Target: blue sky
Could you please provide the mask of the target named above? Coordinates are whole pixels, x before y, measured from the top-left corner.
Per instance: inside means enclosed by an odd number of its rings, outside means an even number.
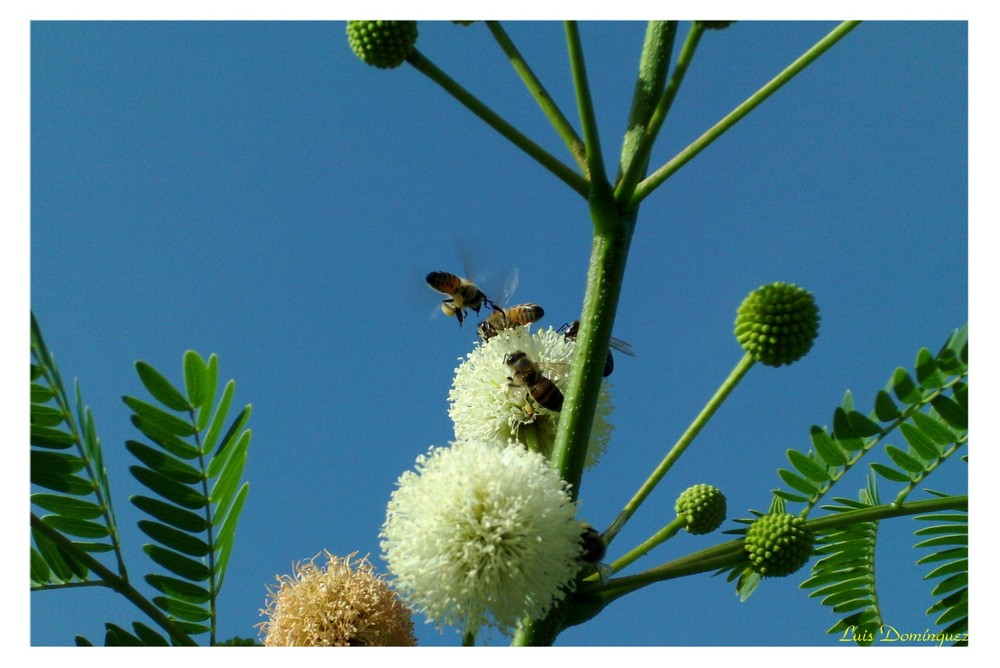
[[[253,438],[246,474],[251,486],[221,602],[220,637],[253,636],[273,577],[321,551],[378,555],[378,533],[395,479],[432,445],[446,445],[452,435],[446,400],[454,366],[474,345],[474,326],[431,315],[439,299],[422,282],[428,270],[462,271],[463,253],[495,285],[515,266],[521,277],[515,301],[537,301],[548,312],[541,325],[556,327],[579,314],[591,242],[586,203],[409,67],[384,72],[362,65],[347,47],[343,21],[309,23],[34,23],[31,32],[31,305],[66,380],[78,377],[102,438],[131,573],[149,572],[128,497],[143,490],[129,475],[124,440],[135,437],[121,395],[145,396],[132,365],[145,359],[179,383],[181,354],[188,349],[219,354],[222,378],[236,378],[238,405],[253,403]],[[616,541],[618,551],[639,543],[670,520],[678,492],[704,481],[727,493],[731,519],[767,508],[788,448],[807,450],[810,424],[827,424],[847,388],[866,408],[897,366],[911,367],[921,345],[936,350],[968,317],[968,146],[967,25],[961,22],[865,23],[673,177],[642,205],[615,327],[639,357],[618,359],[613,381],[615,431],[609,452],[581,484],[581,516],[605,528],[741,357],[731,331],[736,308],[750,289],[780,279],[812,290],[823,314],[819,339],[807,358],[789,368],[755,368]],[[702,575],[649,587],[559,637],[563,645],[837,645],[833,614],[796,587],[803,577],[768,582],[742,605],[724,578]],[[704,37],[650,162],[661,165],[837,25],[824,22],[743,22]],[[566,152],[482,25],[421,22],[419,50],[561,159]],[[606,159],[618,156],[644,32],[641,22],[587,22],[581,28]],[[879,545],[879,587],[887,623],[915,633],[931,627],[929,587],[913,562],[913,522],[884,522]],[[36,645],[72,644],[75,633],[101,641],[104,621],[128,625],[139,613],[102,590],[33,593],[30,642]],[[513,22],[506,27],[556,101],[575,119],[561,24]],[[633,566],[639,570],[728,539],[684,534]],[[955,460],[932,477],[927,486],[957,493],[968,486],[965,465]],[[421,645],[455,645],[460,639],[417,620]],[[836,494],[854,497],[864,480],[842,482]]]

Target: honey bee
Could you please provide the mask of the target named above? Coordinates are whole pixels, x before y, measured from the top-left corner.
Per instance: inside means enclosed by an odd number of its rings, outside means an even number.
[[[484,304],[488,306],[495,311],[497,307],[471,280],[446,272],[437,271],[429,273],[426,277],[426,281],[430,287],[439,292],[449,295],[448,299],[442,300],[441,311],[450,317],[456,317],[461,326],[467,314],[467,309],[473,310],[477,315]]]
[[[612,336],[610,339],[610,347],[627,355],[635,357],[636,355],[631,345],[627,342]],[[578,334],[580,322],[578,320],[562,325],[557,331],[563,333],[567,339],[575,340]],[[602,376],[607,377],[613,372],[614,366],[614,358],[609,348]]]
[[[493,312],[482,322],[476,327],[483,344],[504,330],[513,328],[535,322],[544,316],[544,309],[536,303],[524,303],[507,308],[500,308],[493,304]]]
[[[583,529],[581,536],[581,541],[583,549],[580,560],[589,563],[598,563],[603,559],[606,553],[606,544],[600,532],[586,522],[582,523]]]
[[[552,380],[543,375],[537,364],[530,359],[523,351],[516,351],[507,355],[504,360],[512,372],[510,379],[512,383],[526,388],[532,399],[542,407],[555,412],[561,411],[564,398],[562,393]]]

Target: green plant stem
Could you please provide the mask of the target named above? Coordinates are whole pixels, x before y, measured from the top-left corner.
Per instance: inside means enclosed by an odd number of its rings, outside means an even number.
[[[743,547],[743,539],[737,539],[699,551],[636,575],[612,579],[602,585],[596,576],[589,577],[577,588],[580,595],[600,595],[606,604],[629,593],[654,583],[689,575],[739,566],[746,559]],[[815,532],[839,528],[861,522],[869,522],[904,516],[947,510],[968,510],[968,495],[931,499],[899,505],[891,504],[833,514],[808,521],[808,526]]]
[[[624,174],[634,173],[636,182],[645,171],[649,157],[639,158],[639,147],[644,142],[649,123],[663,91],[677,29],[678,21],[650,21],[647,26],[626,132],[623,140],[619,166],[619,173],[616,181],[620,189]],[[629,189],[634,189],[634,183]]]
[[[590,200],[597,193],[608,187],[597,126],[596,115],[594,111],[586,70],[584,56],[577,23],[573,21],[566,21],[565,30],[571,70],[584,139],[587,169],[590,182]]]
[[[636,206],[674,173],[717,139],[740,120],[808,66],[858,25],[861,21],[845,21],[812,47],[759,90],[713,126],[690,145],[640,183],[627,204],[623,204],[623,210],[630,210]]]
[[[606,178],[578,32],[575,22],[566,22],[566,33],[571,67],[591,177],[588,201],[594,229],[594,238],[580,330],[575,347],[574,361],[565,396],[551,462],[569,486],[572,499],[578,498],[581,479],[603,375],[603,370],[624,273],[625,263],[634,225],[634,217],[620,217],[615,207],[612,189]],[[515,645],[551,645],[564,625],[567,606],[557,606],[541,619],[523,621],[511,642]]]
[[[564,142],[585,176],[589,177],[584,144],[570,123],[525,60],[504,29],[498,21],[485,21],[487,26],[501,48],[510,60],[512,65],[539,106]]]
[[[733,370],[649,477],[623,509],[604,535],[606,543],[610,545],[614,538],[634,513],[696,437],[755,362],[754,358],[747,352]]]
[[[577,173],[539,146],[529,138],[511,125],[485,104],[452,79],[416,49],[406,60],[414,67],[440,86],[458,101],[561,180],[582,196],[587,197],[589,190],[587,179]]]
[[[679,516],[645,541],[628,552],[610,564],[612,573],[619,572],[650,552],[650,551],[675,535],[685,526],[685,519]]]
[[[177,645],[197,646],[197,643],[175,625],[173,621],[135,589],[131,585],[127,580],[120,577],[86,552],[80,549],[60,532],[52,529],[32,512],[30,520],[32,528],[41,533],[101,577],[101,583],[125,597],[169,634]]]
[[[210,575],[209,583],[210,637],[210,645],[216,645],[217,636],[217,604],[216,599],[219,589],[216,570],[216,549],[210,549],[208,553],[208,567]],[[201,433],[197,426],[197,419],[193,410],[189,410],[189,415],[194,432],[194,437],[198,452],[199,465],[202,471],[207,471],[204,452],[201,439]],[[207,544],[215,547],[214,529],[215,525],[212,510],[212,502],[205,504],[204,513],[207,535]],[[207,476],[203,476],[201,482],[203,498],[211,499],[211,491],[208,487],[208,481]]]
[[[648,165],[649,157],[660,130],[676,97],[705,29],[700,22],[693,22],[680,53],[669,82],[662,94],[641,136],[633,158],[616,188],[616,201],[621,202],[629,202],[639,181]],[[674,34],[676,31],[676,22],[674,22]]]

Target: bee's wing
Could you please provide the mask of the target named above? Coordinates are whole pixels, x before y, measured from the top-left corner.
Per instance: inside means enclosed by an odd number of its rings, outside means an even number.
[[[610,346],[616,350],[630,356],[636,357],[636,354],[631,345],[625,341],[612,336],[610,339]]]
[[[513,268],[509,274],[505,283],[501,299],[498,303],[505,306],[510,304],[513,296],[518,286],[519,280],[519,272],[517,268]]]
[[[571,363],[562,361],[549,361],[547,362],[538,362],[538,368],[546,377],[560,379],[569,377],[571,370]]]

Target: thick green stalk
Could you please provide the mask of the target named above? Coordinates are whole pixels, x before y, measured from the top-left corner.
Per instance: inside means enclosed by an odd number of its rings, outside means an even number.
[[[415,50],[406,60],[413,66],[443,88],[458,101],[561,180],[585,198],[589,191],[587,179],[554,157],[501,117],[488,106],[470,93],[436,66],[419,51]]]
[[[614,203],[612,189],[606,178],[595,117],[578,30],[575,22],[566,22],[566,33],[571,67],[591,175],[589,200],[594,236],[588,280],[572,372],[569,380],[551,461],[571,488],[573,499],[578,498],[581,479],[602,380],[602,375],[624,273],[625,263],[632,234],[632,218],[627,221],[619,216]]]
[[[618,174],[616,181],[620,189],[624,174],[636,172],[636,182],[645,170],[648,157],[640,158],[640,147],[646,140],[647,128],[661,96],[669,67],[669,62],[677,29],[677,22],[650,21],[647,26],[637,79],[625,135],[623,139]]]
[[[594,232],[587,284],[573,366],[566,391],[551,462],[569,484],[574,500],[578,496],[608,349],[637,211],[633,210],[626,216],[620,215],[615,203],[613,190],[606,177],[578,32],[575,23],[566,24],[567,41],[590,172],[589,206]],[[512,640],[514,645],[550,645],[565,626],[580,621],[568,621],[595,614],[602,605],[595,607],[593,598],[577,605],[573,596],[542,619],[525,622]],[[642,62],[661,60],[667,39],[656,39],[646,43]],[[633,115],[644,123],[643,113],[652,113],[655,104],[639,105],[643,112],[637,112],[633,103]],[[623,148],[623,165],[629,161],[634,145]],[[645,87],[637,86],[637,95],[641,95]]]
[[[709,421],[725,400],[753,365],[756,360],[747,352],[737,365],[674,445],[654,471],[627,504],[604,535],[605,541],[609,544],[630,518]]]
[[[583,173],[589,177],[584,144],[570,123],[525,60],[504,29],[498,21],[486,21],[485,23],[519,75],[530,93],[534,98],[570,151]]]
[[[627,204],[622,206],[624,210],[629,210],[636,206],[668,178],[685,164],[692,159],[750,112],[813,62],[858,25],[860,21],[847,21],[842,23],[764,86],[722,119],[686,148],[640,183]]]
[[[693,58],[704,29],[701,23],[696,21],[692,24],[668,84],[660,97],[652,114],[643,130],[633,158],[616,188],[616,201],[627,202],[631,200],[637,184],[642,177],[648,165],[650,153]],[[676,31],[676,21],[671,38]]]
[[[552,463],[571,486],[571,493],[574,499],[578,497],[582,474],[603,376],[603,371],[618,303],[633,228],[631,220],[623,221],[614,213],[607,210],[613,206],[609,191],[603,208],[592,206],[591,215],[596,218],[614,216],[615,223],[595,221],[595,227],[620,227],[617,232],[597,232],[594,237],[586,291],[581,318],[581,326],[576,343],[575,359],[565,394],[565,399],[553,450]]]

